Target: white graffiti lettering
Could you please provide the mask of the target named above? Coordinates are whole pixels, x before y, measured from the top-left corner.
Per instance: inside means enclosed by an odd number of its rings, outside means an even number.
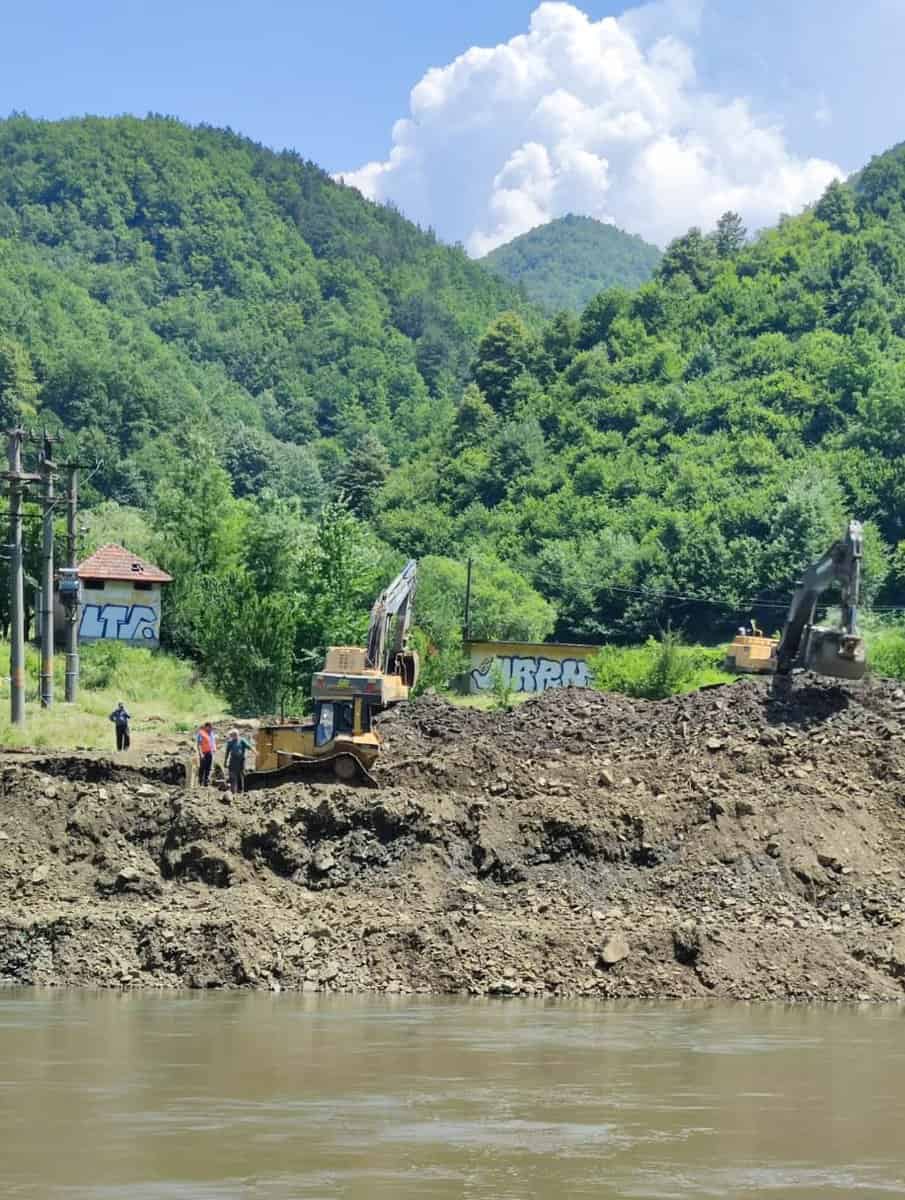
[[[471,691],[487,691],[493,686],[494,664],[498,664],[505,684],[515,693],[533,693],[542,692],[550,688],[571,687],[588,687],[591,681],[587,662],[579,659],[569,658],[562,660],[529,656],[497,656],[485,658],[470,674]]]
[[[153,607],[145,605],[130,606],[113,604],[102,605],[86,604],[83,608],[79,632],[80,638],[89,639],[143,640],[158,641],[158,613]]]

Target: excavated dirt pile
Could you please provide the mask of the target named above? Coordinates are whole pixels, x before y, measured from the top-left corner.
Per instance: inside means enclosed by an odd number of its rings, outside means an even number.
[[[582,691],[552,691],[507,713],[483,713],[428,696],[384,716],[378,791],[335,785],[290,785],[229,800],[219,790],[186,791],[179,764],[161,754],[125,765],[86,756],[5,756],[0,763],[0,982],[117,986],[272,987],[316,991],[445,992],[611,996],[902,1000],[905,983],[905,691],[884,680],[846,687],[797,678],[786,696],[773,695],[768,680],[749,680],[658,703]]]

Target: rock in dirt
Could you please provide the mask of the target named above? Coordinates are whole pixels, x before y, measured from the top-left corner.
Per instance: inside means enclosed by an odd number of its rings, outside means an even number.
[[[602,943],[599,954],[599,958],[602,963],[608,966],[616,964],[629,956],[630,950],[627,938],[619,931],[606,936]]]

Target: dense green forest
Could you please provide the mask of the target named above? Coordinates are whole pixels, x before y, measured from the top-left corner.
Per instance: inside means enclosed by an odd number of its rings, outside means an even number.
[[[498,275],[523,287],[528,298],[552,314],[562,310],[579,313],[598,292],[614,286],[633,287],[648,282],[661,259],[661,251],[641,238],[589,217],[570,214],[542,225],[490,252],[481,261]]]
[[[6,359],[29,360],[23,396],[28,412],[38,404],[42,421],[77,432],[81,455],[103,459],[99,490],[126,503],[143,503],[180,453],[186,433],[202,434],[228,470],[238,495],[269,488],[315,508],[348,453],[368,433],[393,463],[446,412],[451,412],[470,367],[475,341],[492,315],[518,302],[514,290],[390,209],[371,204],[292,153],[275,154],[225,130],[186,127],[171,119],[90,119],[48,123],[16,117],[0,123],[0,332],[7,340]]]
[[[802,564],[837,536],[848,511],[867,522],[867,598],[879,607],[901,603],[905,557],[905,148],[874,159],[849,186],[834,184],[813,208],[750,240],[733,213],[708,234],[694,229],[668,246],[651,281],[601,292],[578,315],[562,312],[544,324],[512,288],[389,209],[376,207],[293,155],[275,155],[229,133],[158,119],[44,123],[16,118],[0,124],[0,405],[5,419],[69,430],[66,452],[104,463],[88,485],[87,546],[118,539],[173,571],[164,631],[170,645],[197,658],[236,709],[265,708],[304,688],[324,644],[361,638],[370,599],[406,556],[423,560],[418,609],[430,683],[456,670],[466,556],[476,559],[473,629],[477,635],[632,641],[671,624],[694,636],[718,637],[750,612],[775,629]]]
[[[693,229],[669,245],[652,281],[635,290],[612,289],[598,295],[578,318],[560,314],[537,336],[516,315],[498,317],[480,343],[473,376],[452,427],[435,441],[434,470],[400,467],[385,485],[376,524],[391,539],[403,517],[409,546],[429,543],[436,553],[478,540],[521,570],[557,609],[557,635],[574,639],[633,638],[672,621],[699,635],[730,631],[738,613],[750,610],[775,629],[801,566],[838,536],[846,511],[867,521],[867,598],[887,604],[901,600],[905,504],[905,148],[872,160],[851,188],[835,183],[811,210],[748,242],[738,217],[728,213],[710,235]]]

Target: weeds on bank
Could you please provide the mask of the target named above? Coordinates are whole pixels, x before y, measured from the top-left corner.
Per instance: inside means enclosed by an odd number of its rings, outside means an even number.
[[[693,691],[703,686],[733,681],[735,677],[721,668],[726,648],[686,645],[676,631],[667,630],[657,639],[651,637],[644,645],[627,647],[604,646],[589,664],[595,686],[602,691],[616,692],[639,698],[662,699],[672,695]]]
[[[9,644],[0,641],[0,744],[6,747],[110,749],[114,737],[108,715],[121,699],[132,714],[133,745],[139,745],[150,734],[181,734],[192,730],[201,720],[218,718],[225,714],[225,701],[199,682],[192,665],[163,652],[109,643],[98,643],[81,648],[81,674],[78,699],[74,705],[64,704],[65,660],[61,654],[55,658],[54,682],[55,704],[51,710],[41,709],[39,702],[40,655],[34,647],[26,648],[26,724],[15,728],[9,722],[9,679],[4,670],[9,660]]]
[[[874,675],[905,681],[905,625],[900,621],[892,622],[867,615],[861,617],[860,630],[865,639],[869,673]]]

